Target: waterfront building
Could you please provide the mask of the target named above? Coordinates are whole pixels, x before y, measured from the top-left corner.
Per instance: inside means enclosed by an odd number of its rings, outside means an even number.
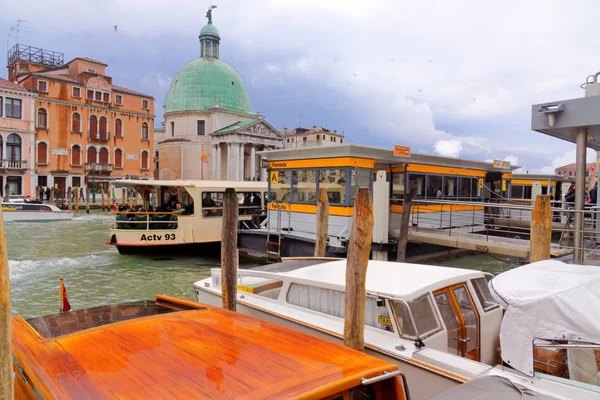
[[[555,169],[555,174],[558,175],[571,177],[575,177],[576,175],[576,163],[573,163],[565,165],[559,167]],[[590,170],[592,169],[593,163],[587,163],[586,166],[586,178],[590,178]],[[595,164],[594,167],[595,169]]]
[[[0,192],[2,196],[9,195],[35,196],[36,173],[34,168],[35,128],[34,123],[36,94],[28,91],[21,85],[0,78]]]
[[[80,187],[91,186],[92,190],[107,187],[108,181],[126,178],[153,179],[153,168],[154,100],[151,96],[113,84],[113,79],[106,75],[107,64],[88,58],[78,57],[65,64],[62,53],[17,44],[9,52],[8,62],[9,80],[18,83],[32,93],[37,95],[32,118],[35,122],[35,150],[33,160],[37,177],[36,186],[55,187],[63,194],[68,187]]]
[[[319,147],[324,146],[339,145],[344,143],[344,133],[338,133],[337,130],[331,131],[328,129],[321,127],[314,126],[310,129],[299,127],[289,132],[286,126],[284,129],[283,135],[285,139],[285,148]]]
[[[208,12],[209,21],[200,31],[200,57],[189,62],[180,69],[173,79],[164,103],[165,139],[158,143],[159,169],[159,179],[206,179],[223,180],[265,179],[265,173],[259,151],[284,148],[283,136],[265,120],[260,112],[252,113],[250,99],[242,78],[236,70],[219,58],[220,35],[217,29],[212,23],[211,12]]]

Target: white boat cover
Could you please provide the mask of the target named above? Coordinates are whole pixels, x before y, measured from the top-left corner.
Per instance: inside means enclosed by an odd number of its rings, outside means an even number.
[[[486,376],[471,380],[470,382],[462,384],[435,397],[433,400],[525,400],[529,399],[534,400],[554,400],[557,398],[540,393],[513,382],[506,378],[498,376]]]
[[[535,338],[542,339],[571,340],[600,343],[600,267],[568,264],[553,260],[546,260],[519,267],[501,274],[492,279],[489,284],[492,294],[506,309],[501,325],[500,338],[503,361],[524,374],[533,376],[533,342]]]

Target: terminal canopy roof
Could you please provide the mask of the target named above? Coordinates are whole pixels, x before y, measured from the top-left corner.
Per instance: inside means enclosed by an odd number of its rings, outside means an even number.
[[[535,339],[543,339],[600,343],[600,266],[573,265],[553,260],[546,260],[519,267],[501,274],[491,280],[489,284],[492,294],[507,308],[501,324],[500,339],[503,360],[512,367],[528,375],[533,377],[533,344]]]

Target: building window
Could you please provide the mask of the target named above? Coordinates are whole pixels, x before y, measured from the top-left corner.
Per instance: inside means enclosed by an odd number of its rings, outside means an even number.
[[[5,102],[5,116],[11,118],[15,118],[20,119],[21,117],[21,100],[19,99],[15,99],[6,97]]]
[[[38,81],[38,91],[41,92],[47,93],[47,81]]]
[[[37,114],[37,127],[40,128],[47,128],[47,113],[46,109],[42,108],[39,108]]]
[[[107,149],[105,148],[101,148],[99,152],[99,164],[104,165],[108,165],[109,163],[109,153]]]
[[[307,141],[307,137],[303,137],[303,142],[306,143]]]
[[[115,155],[114,160],[115,168],[123,168],[122,162],[123,158],[123,153],[121,149],[116,149],[115,151]]]
[[[143,170],[147,170],[149,169],[148,164],[148,152],[146,151],[142,151],[141,156],[141,169]]]
[[[73,188],[81,188],[81,177],[74,177],[76,176],[72,177],[72,184]],[[76,193],[75,193],[76,196],[80,194]]]
[[[288,137],[287,142],[288,143],[290,143],[290,139]]]
[[[89,100],[93,100],[94,98],[94,91],[92,90],[87,90],[87,93],[86,98]]]
[[[95,94],[95,100],[98,101],[102,101],[102,92],[100,92],[96,91]]]
[[[340,139],[340,143],[343,143],[343,139]]]
[[[93,147],[89,147],[87,151],[87,163],[89,164],[96,163],[96,148],[92,146]]]
[[[93,115],[91,115],[89,121],[89,138],[92,139],[96,139],[97,137],[98,126],[97,121],[97,117]]]
[[[110,94],[108,93],[103,93],[103,102],[109,103],[110,101]]]
[[[72,116],[72,132],[77,133],[81,133],[81,115],[78,113],[74,113]]]
[[[115,95],[115,101],[116,105],[122,105],[123,103],[123,99],[122,95]]]
[[[21,138],[18,134],[12,133],[7,137],[7,160],[18,161],[22,160],[21,155]]]
[[[3,99],[4,98],[0,97],[0,117],[2,117],[3,113]]]
[[[22,193],[22,178],[17,176],[8,176],[6,180],[9,190],[9,195],[21,195]]]
[[[115,137],[123,138],[122,121],[121,119],[116,119],[115,122]]]
[[[86,70],[90,73],[96,74],[96,69],[90,68],[89,68]]]
[[[81,148],[79,145],[75,145],[72,147],[71,156],[71,165],[74,166],[81,166]]]
[[[171,127],[171,133],[173,137],[174,135],[174,129],[175,123],[173,122],[170,123]]]
[[[149,140],[148,129],[148,124],[144,122],[143,124],[142,122],[142,140]]]
[[[100,140],[103,141],[108,141],[109,139],[108,133],[107,130],[107,119],[104,117],[100,117],[99,122],[99,130]]]
[[[148,108],[149,110],[149,101],[144,99],[143,101],[142,99],[142,108],[147,110]]]
[[[205,135],[205,122],[204,120],[200,120],[196,122],[198,123],[197,129],[198,127],[198,132],[197,134],[201,136]]]
[[[316,138],[318,142],[320,139],[320,135],[317,135]]]
[[[569,171],[569,176],[572,176],[572,171]]]
[[[47,165],[47,144],[44,142],[39,142],[37,146],[37,164],[40,165]]]
[[[73,87],[72,90],[72,97],[77,98],[81,98],[81,88],[79,87]]]
[[[43,187],[47,187],[48,186],[47,181],[47,176],[42,176],[38,175],[38,182],[37,186]]]

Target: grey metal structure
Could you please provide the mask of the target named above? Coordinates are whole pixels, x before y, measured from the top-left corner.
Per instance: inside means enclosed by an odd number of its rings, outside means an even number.
[[[581,98],[537,104],[532,106],[532,124],[531,129],[545,134],[576,143],[576,187],[575,210],[583,211],[585,198],[586,160],[586,148],[590,147],[596,150],[600,150],[600,107],[600,85],[597,80],[600,73],[594,74],[594,80],[585,87],[585,97]],[[584,215],[582,211],[575,214],[575,238],[574,263],[583,264],[583,233]]]

